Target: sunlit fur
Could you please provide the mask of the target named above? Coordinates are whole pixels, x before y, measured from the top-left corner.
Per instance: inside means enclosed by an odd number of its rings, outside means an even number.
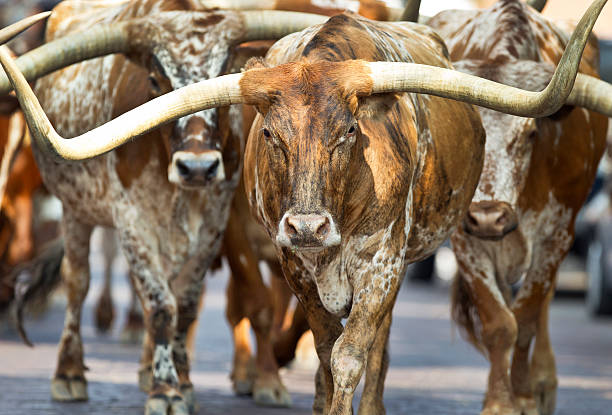
[[[354,59],[415,62],[449,67],[446,50],[439,38],[428,28],[408,23],[394,24],[378,23],[350,14],[332,17],[327,23],[287,37],[275,44],[264,61],[251,62],[241,84],[243,96],[260,112],[252,127],[245,154],[245,186],[252,211],[275,240],[281,217],[287,212],[306,214],[330,213],[341,235],[341,245],[316,252],[308,249],[277,247],[285,276],[304,307],[313,330],[322,367],[314,407],[316,413],[349,414],[353,392],[365,368],[365,358],[370,353],[369,361],[382,363],[390,319],[390,311],[406,265],[432,252],[449,234],[468,206],[479,177],[484,149],[484,137],[480,119],[473,108],[463,103],[412,94],[386,94],[371,97],[371,81],[367,67]],[[384,370],[374,362],[367,370],[369,379],[362,403],[362,413],[381,413]],[[347,140],[348,129],[357,122],[356,136]],[[340,324],[340,317],[348,317],[345,329]],[[264,128],[270,132],[269,139],[263,134]]]

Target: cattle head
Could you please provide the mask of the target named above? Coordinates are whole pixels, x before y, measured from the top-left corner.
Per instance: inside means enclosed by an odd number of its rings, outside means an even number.
[[[275,224],[276,232],[272,235],[280,246],[312,251],[338,246],[353,223],[348,215],[351,207],[363,204],[363,194],[355,185],[364,173],[362,160],[365,144],[359,123],[371,118],[383,117],[397,99],[396,93],[370,96],[371,80],[364,72],[363,63],[358,61],[334,62],[301,62],[287,64],[267,69],[263,60],[251,60],[242,83],[246,102],[255,106],[260,115],[253,125],[249,139],[257,144],[256,156],[258,168],[269,173],[265,183],[259,183],[265,194],[275,194],[274,202],[266,206],[266,221]]]
[[[560,128],[553,127],[552,120],[560,120],[569,114],[571,107],[563,107],[556,113],[544,118],[517,117],[487,109],[480,109],[481,117],[487,133],[485,162],[478,187],[463,223],[463,228],[469,234],[485,240],[500,240],[519,227],[518,219],[519,197],[525,193],[526,180],[531,170],[533,148],[536,143],[543,140],[551,142],[551,146],[559,145],[562,139]],[[454,63],[455,67],[463,72],[527,90],[538,91],[546,87],[554,69],[549,63],[522,60],[496,64],[489,62],[467,60]]]
[[[214,78],[227,72],[230,66],[234,47],[244,39],[245,29],[240,15],[235,12],[217,11],[182,11],[158,13],[149,17],[134,20],[129,27],[130,36],[139,37],[141,44],[134,44],[127,56],[148,70],[149,95],[147,100],[202,80]],[[221,109],[213,108],[186,116],[160,130],[169,155],[168,181],[184,188],[197,188],[220,182],[237,170],[241,149],[238,137],[232,137],[226,108]]]

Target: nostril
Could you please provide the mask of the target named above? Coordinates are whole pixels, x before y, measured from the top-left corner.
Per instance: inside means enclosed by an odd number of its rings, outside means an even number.
[[[467,221],[470,226],[474,227],[478,227],[479,224],[478,223],[477,219],[470,213],[468,213],[467,217]]]
[[[211,164],[206,170],[205,174],[207,179],[210,179],[216,176],[219,165],[219,159],[215,159]]]
[[[325,236],[330,230],[330,223],[328,218],[325,218],[325,219],[321,225],[317,228],[315,232],[317,236]]]
[[[496,219],[495,224],[498,225],[506,225],[506,224],[508,221],[508,217],[506,213],[504,212]]]
[[[295,237],[298,233],[297,227],[294,225],[290,219],[291,218],[287,218],[285,222],[285,230],[287,234],[291,237]]]
[[[179,159],[179,160],[176,161],[176,167],[180,176],[184,178],[185,178],[189,177],[191,172],[190,169],[187,164],[183,161]]]

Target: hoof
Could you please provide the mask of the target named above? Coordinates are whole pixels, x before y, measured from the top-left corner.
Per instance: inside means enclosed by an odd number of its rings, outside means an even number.
[[[193,386],[190,383],[185,385],[181,385],[179,389],[183,397],[185,403],[190,414],[191,413],[196,413],[197,408]]]
[[[252,357],[248,362],[248,363],[240,365],[235,363],[231,377],[234,391],[237,396],[249,396],[253,394],[256,372],[254,359]]]
[[[187,404],[182,396],[178,395],[156,394],[150,397],[149,397],[145,405],[145,415],[191,415]]]
[[[179,396],[175,396],[171,401],[171,415],[189,415],[194,412],[191,412],[188,406],[184,399]]]
[[[517,404],[520,409],[521,415],[540,415],[535,399],[531,398],[521,397],[517,397],[516,400]]]
[[[75,377],[71,378],[64,376],[58,376],[51,380],[51,395],[53,400],[62,402],[77,401],[84,401],[88,400],[87,388],[87,384],[85,379],[81,377]]]
[[[253,391],[253,381],[251,380],[245,379],[247,380],[243,380],[233,381],[233,388],[236,395],[241,396],[248,396],[252,395]]]
[[[153,381],[152,368],[149,366],[139,369],[138,374],[138,383],[140,390],[146,393],[149,393],[153,385]]]
[[[145,405],[145,415],[170,415],[170,406],[168,397],[161,395],[163,396],[157,397],[152,397],[148,399]]]
[[[540,382],[536,382],[534,386],[534,394],[539,412],[539,415],[551,415],[555,412],[557,389],[557,382],[544,381]]]
[[[483,410],[480,415],[521,415],[521,411],[514,407],[497,403],[490,403],[492,404],[487,404]]]
[[[253,387],[253,399],[257,405],[271,407],[283,407],[287,408],[292,406],[292,401],[288,392],[277,376],[270,378],[265,381],[257,380]]]

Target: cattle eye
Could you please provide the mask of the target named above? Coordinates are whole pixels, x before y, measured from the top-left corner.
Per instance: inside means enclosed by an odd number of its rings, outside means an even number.
[[[352,125],[347,132],[346,136],[351,136],[355,134],[356,129],[354,125]]]
[[[271,136],[271,134],[268,129],[264,128],[263,130],[263,134],[266,138],[270,138]]]
[[[149,76],[149,82],[153,91],[153,92],[158,93],[162,92],[161,91],[160,85],[154,76]]]

